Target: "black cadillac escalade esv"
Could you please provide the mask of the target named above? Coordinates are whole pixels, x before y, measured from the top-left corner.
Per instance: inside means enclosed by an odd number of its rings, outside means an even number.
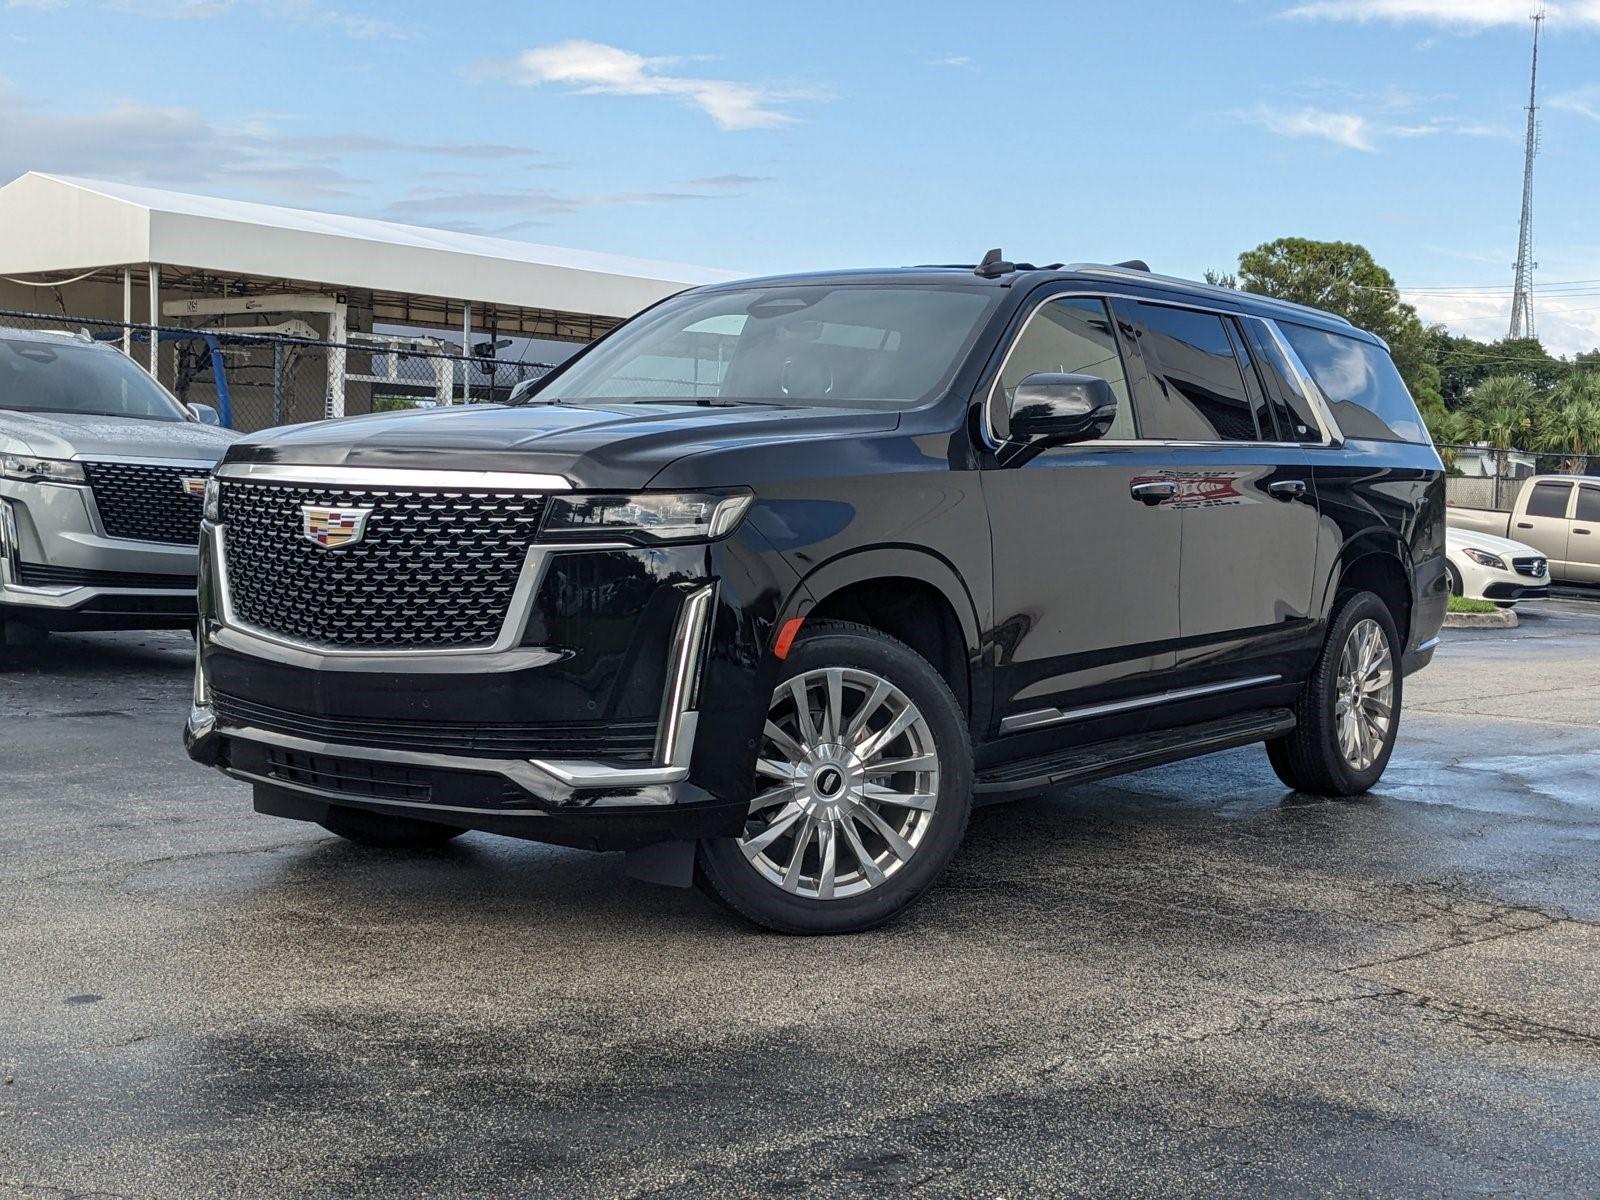
[[[1382,341],[1327,313],[1121,267],[1030,268],[990,257],[981,266],[806,275],[700,288],[659,303],[581,353],[513,403],[357,418],[274,431],[231,445],[207,495],[196,688],[186,739],[191,756],[254,785],[255,808],[381,846],[430,846],[472,829],[629,854],[632,872],[664,882],[698,882],[754,921],[788,932],[854,931],[885,919],[925,892],[952,858],[974,804],[1260,741],[1288,787],[1340,797],[1370,789],[1385,769],[1397,731],[1404,676],[1429,662],[1446,603],[1442,466]]]

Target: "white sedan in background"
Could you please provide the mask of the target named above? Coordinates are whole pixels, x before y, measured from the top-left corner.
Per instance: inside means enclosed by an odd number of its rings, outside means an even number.
[[[1503,537],[1453,528],[1446,529],[1447,568],[1452,593],[1468,598],[1487,600],[1506,608],[1523,599],[1547,596],[1550,582],[1549,565],[1545,555],[1530,546]]]

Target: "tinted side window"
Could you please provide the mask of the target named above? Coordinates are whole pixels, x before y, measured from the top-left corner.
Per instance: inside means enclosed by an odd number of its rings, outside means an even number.
[[[1124,310],[1135,324],[1141,352],[1157,394],[1151,398],[1155,406],[1148,415],[1140,408],[1145,437],[1197,440],[1255,440],[1259,437],[1252,406],[1223,318],[1213,313],[1133,301]]]
[[[1573,485],[1569,483],[1539,483],[1534,486],[1525,511],[1528,516],[1565,518]]]
[[[1600,488],[1587,486],[1582,486],[1580,489],[1575,520],[1594,523],[1600,523]]]
[[[1388,353],[1379,345],[1344,335],[1282,321],[1278,325],[1322,392],[1342,432],[1348,437],[1432,444],[1412,399]]]
[[[1312,403],[1303,390],[1296,375],[1276,340],[1261,320],[1250,318],[1244,322],[1257,363],[1271,398],[1278,421],[1280,437],[1287,442],[1320,443],[1324,438]]]
[[[991,412],[996,434],[1002,437],[1009,435],[1009,408],[1016,388],[1028,375],[1042,372],[1090,374],[1107,380],[1118,401],[1117,415],[1105,438],[1126,439],[1137,437],[1124,369],[1109,315],[1103,301],[1090,298],[1063,298],[1042,304],[1028,320],[1005,362],[991,398]]]

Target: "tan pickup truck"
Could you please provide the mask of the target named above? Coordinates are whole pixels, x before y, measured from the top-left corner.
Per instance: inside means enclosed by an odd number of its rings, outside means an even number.
[[[1511,512],[1451,506],[1446,509],[1448,526],[1507,538],[1532,546],[1548,558],[1551,578],[1561,582],[1600,583],[1600,477],[1570,476],[1536,476],[1525,480]]]

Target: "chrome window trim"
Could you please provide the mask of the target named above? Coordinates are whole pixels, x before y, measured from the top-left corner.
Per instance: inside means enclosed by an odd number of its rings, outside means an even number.
[[[393,647],[352,647],[330,646],[289,637],[257,626],[239,617],[233,607],[225,549],[225,523],[210,525],[208,532],[218,599],[219,618],[223,626],[259,642],[335,659],[363,659],[386,658],[404,660],[504,654],[515,648],[521,636],[535,597],[552,558],[561,553],[604,551],[640,551],[648,548],[617,542],[535,544],[528,549],[508,606],[506,617],[494,642],[488,645],[417,648]]]
[[[1296,377],[1295,381],[1311,404],[1323,438],[1320,444],[1324,448],[1342,446],[1346,440],[1331,411],[1331,407],[1307,368],[1274,319],[1253,316],[1249,318],[1258,321],[1266,328],[1274,344]],[[1304,443],[1312,446],[1319,443]]]
[[[1070,709],[1047,708],[1011,715],[1000,721],[1000,734],[1019,732],[1107,715],[1281,681],[1281,675],[1273,674],[1167,691],[1116,701]]]
[[[238,462],[220,464],[214,472],[221,479],[272,481],[354,488],[368,487],[478,489],[544,492],[572,490],[571,482],[563,476],[537,473],[494,471],[298,465],[294,464]]]
[[[1183,308],[1262,323],[1268,331],[1312,405],[1323,440],[1318,442],[1252,440],[1246,441],[1153,438],[1103,439],[1074,443],[1061,449],[1091,450],[1097,447],[1128,448],[1246,448],[1251,447],[1311,449],[1343,446],[1345,440],[1326,401],[1302,362],[1272,319],[1242,310],[1188,302],[1153,299],[1111,292],[1069,291],[1052,293],[1033,307],[1012,339],[981,403],[984,416],[979,426],[985,444],[992,450],[1026,444],[999,437],[992,421],[1000,382],[1013,353],[1036,316],[1046,304],[1065,299],[1096,299],[1106,304],[1114,323],[1115,317],[1109,302],[1119,298],[1161,306]],[[1138,408],[1131,380],[1126,381],[1136,426],[1138,421]]]

